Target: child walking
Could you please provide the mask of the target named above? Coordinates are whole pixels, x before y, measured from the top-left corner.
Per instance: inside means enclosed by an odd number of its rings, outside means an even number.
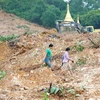
[[[62,71],[66,71],[67,70],[69,75],[72,76],[73,76],[72,67],[70,64],[70,60],[71,61],[74,63],[73,59],[69,57],[69,53],[70,49],[71,48],[67,47],[65,52],[63,56],[62,57],[62,69],[61,67]]]

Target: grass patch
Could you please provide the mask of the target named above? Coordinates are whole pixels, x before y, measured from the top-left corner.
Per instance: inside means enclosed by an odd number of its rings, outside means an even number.
[[[24,34],[24,35],[35,34],[39,33],[39,31],[37,30],[32,30],[34,31],[30,30],[30,28],[26,25],[18,25],[17,28],[24,28],[26,30]]]
[[[0,70],[0,80],[4,78],[6,76],[6,72],[2,70],[1,72]]]
[[[43,99],[41,100],[51,100],[48,98],[48,94],[45,92],[43,96]]]
[[[40,32],[38,30],[30,31],[28,28],[24,34],[25,35],[34,34],[38,34]]]
[[[86,59],[84,58],[80,59],[78,59],[77,63],[76,61],[76,65],[78,65],[78,66],[86,64]]]
[[[17,36],[13,34],[12,35],[6,36],[0,36],[0,41],[5,42],[5,41],[9,41],[18,37],[19,36]]]
[[[23,28],[28,29],[30,28],[26,25],[18,25],[17,28]]]

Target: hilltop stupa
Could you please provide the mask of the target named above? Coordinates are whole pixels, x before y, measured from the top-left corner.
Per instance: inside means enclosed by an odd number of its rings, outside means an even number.
[[[73,22],[74,22],[74,21],[70,13],[69,4],[67,1],[67,13],[65,18],[64,21]]]
[[[72,30],[75,34],[75,32],[78,33],[76,32],[81,33],[81,26],[79,20],[79,15],[77,18],[77,22],[75,22],[71,15],[69,6],[69,2],[68,1],[69,1],[71,0],[67,0],[67,8],[67,12],[64,20],[56,20],[56,26],[59,33],[66,32],[72,32]],[[64,1],[65,1],[66,0],[64,0]]]

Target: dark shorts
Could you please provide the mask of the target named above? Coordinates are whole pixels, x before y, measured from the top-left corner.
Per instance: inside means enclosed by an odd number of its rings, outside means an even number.
[[[51,67],[52,66],[51,63],[51,58],[50,57],[46,57],[44,60],[45,64],[49,66],[47,67]]]

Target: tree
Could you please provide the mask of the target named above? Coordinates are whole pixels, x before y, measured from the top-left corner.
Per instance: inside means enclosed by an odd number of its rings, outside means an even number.
[[[55,13],[56,17],[56,19],[59,19],[59,17],[61,14],[61,13],[60,9],[56,7],[53,5],[48,5],[47,11],[48,10],[49,10],[54,13]]]
[[[82,16],[81,17],[81,23],[85,26],[91,25],[95,27],[96,28],[100,28],[100,10],[93,10],[91,11],[86,14]]]
[[[55,27],[55,21],[58,20],[60,15],[61,15],[61,11],[58,9],[60,8],[58,8],[53,5],[47,5],[47,9],[46,12],[44,12],[42,17],[41,18],[43,25],[49,27],[49,25],[51,27]],[[52,19],[52,20],[51,21],[51,19]],[[50,20],[50,21],[49,22],[49,20]],[[47,24],[46,25],[46,23],[47,23]],[[50,25],[50,24],[51,24],[52,25]]]
[[[46,13],[49,12],[53,15],[54,15],[55,20],[64,19],[64,18],[66,14],[66,3],[62,0],[0,0],[0,9],[2,9],[6,11],[7,12],[12,13],[16,15],[32,22],[34,22],[41,25],[43,24],[44,25],[43,19],[46,20],[43,18],[44,16],[45,11]],[[87,15],[88,17],[91,15],[87,14],[89,15],[86,14],[91,10],[95,10],[100,9],[100,0],[71,0],[70,5],[70,11],[74,19],[75,17],[76,19],[77,15],[81,15],[83,17],[81,17],[84,25],[88,25],[92,23],[92,26],[93,24],[96,28],[98,26],[98,22],[97,23],[96,20],[98,21],[99,18],[99,16],[96,12],[97,15],[93,15],[92,17],[96,17],[93,20],[95,19],[95,23],[95,25],[92,20],[91,20],[92,22],[90,22],[87,18],[87,22],[84,22],[83,19],[85,19]],[[54,20],[54,25],[50,25],[50,27],[55,25],[55,21]],[[51,16],[49,15],[45,15],[49,18]],[[93,18],[89,18],[91,19]]]
[[[64,0],[44,0],[46,4],[47,3],[49,5],[53,5],[58,8],[62,11],[66,9],[66,6],[64,2],[62,1]]]
[[[34,8],[31,9],[30,13],[30,17],[29,17],[31,21],[39,24],[43,24],[42,23],[40,18],[42,17],[43,11],[44,13],[46,9],[46,5],[43,0],[38,0],[35,5]]]
[[[42,17],[41,18],[43,25],[43,26],[50,27],[55,27],[55,23],[56,17],[55,13],[51,12],[53,11],[48,10],[44,12]]]

